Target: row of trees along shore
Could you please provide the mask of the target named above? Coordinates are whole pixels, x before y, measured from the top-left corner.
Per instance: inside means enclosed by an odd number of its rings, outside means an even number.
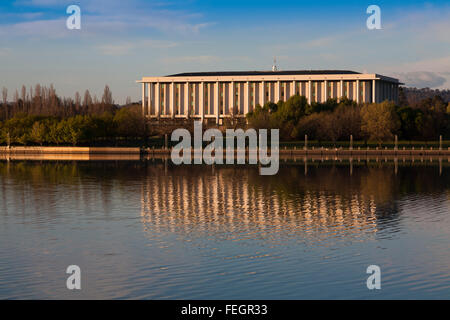
[[[392,140],[395,134],[402,140],[429,141],[438,139],[441,134],[446,140],[450,138],[450,105],[448,100],[436,95],[417,101],[417,90],[414,91],[414,102],[409,102],[406,94],[410,89],[402,89],[398,105],[388,102],[368,104],[358,104],[345,98],[339,99],[330,99],[324,103],[308,103],[305,97],[297,95],[292,97],[286,102],[268,103],[263,106],[256,106],[254,110],[247,115],[248,126],[258,129],[280,128],[281,141],[290,141],[301,140],[306,134],[311,140],[336,142],[345,141],[352,135],[356,141],[372,141],[378,143]],[[48,87],[37,85],[27,90],[24,85],[21,90],[14,93],[12,102],[8,102],[8,91],[3,87],[0,109],[0,144],[25,145],[128,145],[132,143],[145,146],[148,142],[148,138],[155,132],[151,123],[146,125],[139,103],[132,104],[129,97],[124,107],[114,104],[110,88],[106,85],[101,99],[93,98],[87,89],[83,96],[76,92],[75,98],[60,98],[53,86]]]
[[[247,118],[251,126],[257,128],[280,128],[281,140],[285,141],[302,139],[306,134],[312,140],[337,142],[336,141],[348,140],[352,134],[355,140],[380,142],[393,141],[395,134],[402,140],[428,141],[437,140],[442,135],[444,139],[450,139],[450,103],[446,102],[439,96],[424,99],[419,103],[413,106],[401,102],[397,105],[387,101],[380,103],[358,104],[345,98],[339,99],[330,99],[324,103],[308,103],[305,97],[296,95],[285,102],[281,101],[276,104],[270,102],[262,106],[257,106],[254,111],[248,114]]]
[[[97,145],[127,145],[141,143],[147,136],[144,119],[139,104],[131,104],[131,99],[127,98],[126,105],[122,107],[114,103],[109,85],[105,86],[101,100],[91,96],[90,92],[86,90],[83,97],[77,92],[74,99],[70,98],[62,98],[58,96],[53,86],[48,87],[37,85],[28,90],[23,86],[20,93],[16,90],[12,103],[7,103],[8,91],[3,87],[2,94],[2,103],[0,107],[0,145],[84,145],[88,146]]]

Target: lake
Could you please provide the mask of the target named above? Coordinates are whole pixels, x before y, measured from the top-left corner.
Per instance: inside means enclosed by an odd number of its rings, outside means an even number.
[[[304,159],[282,161],[277,176],[260,176],[257,166],[176,166],[164,159],[146,159],[131,161],[0,161],[0,299],[419,299],[450,298],[450,166],[446,158],[440,160],[419,159],[364,161],[316,160],[305,163]],[[82,290],[69,291],[66,287],[68,265],[77,265],[81,268]],[[381,268],[381,290],[368,290],[366,268],[374,264]]]

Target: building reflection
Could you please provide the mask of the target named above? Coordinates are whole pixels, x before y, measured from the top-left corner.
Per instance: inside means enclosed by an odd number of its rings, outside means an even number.
[[[269,178],[259,176],[256,169],[240,169],[223,167],[214,169],[189,167],[165,170],[157,166],[147,167],[147,173],[142,188],[142,221],[146,232],[204,233],[217,233],[232,237],[259,237],[272,238],[275,234],[279,236],[296,236],[302,234],[309,239],[320,239],[324,237],[340,237],[357,239],[374,237],[380,229],[379,216],[389,219],[395,219],[398,209],[389,196],[391,182],[387,176],[377,176],[383,171],[372,173],[368,172],[349,175],[347,169],[343,172],[330,172],[330,168],[323,172],[317,172],[313,167],[310,176],[305,177],[301,167],[283,168],[277,176]]]

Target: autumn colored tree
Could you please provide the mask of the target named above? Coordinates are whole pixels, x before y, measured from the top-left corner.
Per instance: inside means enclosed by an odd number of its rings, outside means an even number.
[[[39,121],[38,121],[33,124],[33,125],[30,132],[30,140],[41,145],[41,147],[46,138],[47,128],[45,124]]]
[[[378,142],[380,144],[384,141],[393,139],[394,135],[400,127],[400,122],[395,111],[395,106],[393,103],[385,101],[386,102],[369,104],[364,107],[361,112],[362,118],[362,131],[368,139]]]

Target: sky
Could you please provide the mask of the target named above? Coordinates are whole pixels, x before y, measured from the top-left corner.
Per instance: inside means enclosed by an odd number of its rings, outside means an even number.
[[[450,1],[418,1],[414,0],[374,1],[300,1],[230,0],[226,1],[186,0],[0,0],[0,87],[8,88],[10,101],[14,91],[24,85],[29,87],[38,83],[48,86],[53,83],[59,95],[73,97],[78,90],[81,94],[87,89],[100,98],[106,84],[110,85],[115,103],[124,103],[129,95],[133,101],[140,101],[140,86],[135,82],[144,76],[160,76],[183,72],[216,71],[271,70],[275,56],[280,70],[305,70],[336,69],[381,74],[398,78],[409,86],[450,89]],[[370,15],[365,11],[373,3],[381,8],[381,30],[369,30],[365,24]],[[81,10],[81,30],[69,30],[65,24],[70,15],[65,12],[70,5],[78,5]]]

